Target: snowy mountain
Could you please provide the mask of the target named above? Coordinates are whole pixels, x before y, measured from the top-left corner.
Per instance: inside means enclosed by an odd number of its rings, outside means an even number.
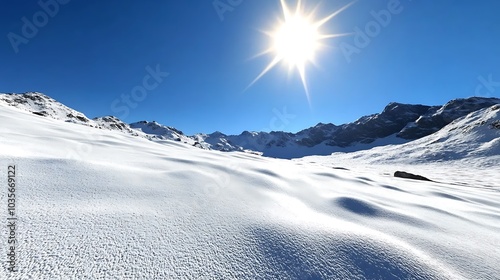
[[[90,119],[82,113],[72,109],[53,99],[41,93],[35,92],[30,92],[23,94],[15,94],[11,93],[7,94],[0,94],[0,104],[2,103],[35,114],[33,115],[41,116],[61,121],[79,124],[100,129],[114,130],[119,131],[133,135],[139,136],[138,132],[131,129],[128,124],[125,123],[113,116],[97,117],[99,118]]]
[[[471,113],[461,118],[455,120],[437,132],[430,135],[402,145],[390,145],[382,147],[377,147],[366,151],[350,153],[334,153],[330,158],[337,163],[345,160],[362,162],[366,164],[410,164],[434,162],[447,162],[456,161],[467,162],[472,165],[480,167],[492,167],[500,171],[500,103]],[[307,160],[316,160],[321,159],[321,157],[307,157]]]
[[[102,117],[97,117],[91,120],[96,124],[96,127],[103,129],[114,130],[126,133],[137,136],[139,136],[139,133],[131,128],[130,126],[119,119],[113,116],[106,116]]]
[[[83,113],[76,111],[41,93],[35,92],[30,92],[23,94],[15,94],[11,93],[5,94],[0,94],[0,103],[2,102],[8,105],[33,113],[33,114],[63,121],[81,124],[89,126],[93,125],[90,119],[86,117]]]
[[[209,134],[202,138],[213,146],[223,142],[225,147],[232,147],[260,151],[266,156],[282,158],[292,158],[315,154],[326,155],[335,151],[348,150],[357,150],[371,148],[374,141],[388,138],[381,142],[392,143],[403,143],[405,139],[398,139],[389,136],[397,133],[409,123],[415,120],[422,114],[428,111],[430,107],[419,105],[408,105],[392,103],[386,107],[382,113],[363,117],[352,123],[339,126],[320,123],[315,126],[296,133],[278,132],[250,132],[246,131],[239,135],[225,135],[221,133]]]
[[[193,137],[186,136],[183,132],[172,127],[162,125],[154,121],[153,122],[143,121],[130,124],[131,128],[142,132],[149,136],[151,140],[171,140],[189,144],[192,145],[196,145],[196,141],[191,138]]]
[[[326,124],[320,123],[313,127],[294,133],[276,131],[270,132],[253,132],[245,131],[239,135],[226,135],[220,132],[209,134],[198,134],[191,136],[186,135],[178,129],[160,124],[156,122],[142,121],[128,125],[115,117],[111,116],[89,119],[85,115],[70,108],[43,94],[34,92],[23,94],[0,94],[0,102],[22,109],[37,115],[103,129],[114,130],[155,141],[172,140],[205,149],[224,151],[239,151],[250,152],[278,158],[297,158],[313,155],[328,155],[335,152],[350,152],[370,149],[374,147],[392,144],[402,144],[435,133],[451,122],[472,112],[500,103],[500,99],[475,97],[466,99],[459,99],[453,100],[442,106],[411,105],[398,103],[391,103],[380,113],[362,117],[354,122],[342,125]]]
[[[456,99],[449,102],[441,107],[433,107],[428,110],[428,112],[422,115],[414,122],[410,123],[398,133],[399,137],[412,140],[420,138],[429,135],[438,131],[445,126],[453,121],[470,113],[496,104],[500,104],[500,99],[496,98],[487,98],[474,97],[466,99]]]
[[[224,153],[201,149],[176,141],[150,140],[121,132],[128,128],[113,117],[90,121],[108,123],[108,130],[61,121],[71,119],[65,107],[43,108],[51,117],[41,117],[29,111],[13,108],[10,95],[9,102],[0,102],[0,161],[5,172],[0,197],[2,202],[1,221],[7,221],[7,166],[15,166],[17,224],[15,249],[18,272],[7,272],[7,251],[12,252],[5,244],[10,233],[5,225],[0,231],[0,254],[4,258],[0,267],[0,279],[497,279],[500,260],[498,249],[500,242],[500,175],[498,162],[480,166],[471,164],[466,159],[492,159],[498,152],[499,107],[491,107],[468,115],[435,134],[402,146],[354,153],[344,160],[343,154],[290,161],[234,152]],[[398,163],[381,166],[370,164],[362,168],[361,163],[380,154],[381,160],[386,149],[388,158],[407,157],[405,171],[424,175],[434,182],[415,181],[393,177],[392,173],[403,166]],[[468,158],[429,164],[411,158],[429,154],[428,160],[442,157],[441,149],[453,159],[457,154]],[[141,130],[162,130],[155,125],[142,124]],[[279,140],[280,134],[269,134]],[[431,147],[430,153],[421,149]]]
[[[311,155],[328,155],[334,152],[349,152],[369,149],[373,147],[390,144],[400,144],[426,136],[439,130],[454,120],[477,110],[500,103],[500,99],[475,97],[466,99],[457,99],[449,102],[443,106],[431,106],[390,103],[381,113],[362,117],[354,122],[338,126],[331,124],[319,124],[311,128],[303,130],[295,134],[282,132],[250,132],[246,131],[239,135],[225,135],[219,132],[214,134],[204,135],[203,140],[215,147],[220,144],[228,151],[232,148],[239,149],[248,149],[262,152],[266,156],[282,158],[296,158]]]
[[[438,132],[411,142],[399,145],[389,145],[368,150],[346,153],[338,152],[328,156],[310,156],[293,160],[305,164],[315,164],[323,167],[349,169],[366,172],[375,172],[379,174],[393,174],[397,169],[419,174],[438,180],[442,178],[459,186],[493,189],[497,191],[500,187],[500,179],[495,176],[500,173],[500,103],[471,113],[450,123]]]

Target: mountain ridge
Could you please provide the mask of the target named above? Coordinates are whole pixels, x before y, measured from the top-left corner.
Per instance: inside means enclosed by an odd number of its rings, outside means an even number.
[[[349,152],[369,149],[378,146],[390,144],[403,144],[433,134],[460,117],[496,104],[500,104],[500,99],[496,98],[476,97],[454,99],[441,106],[432,106],[416,104],[406,104],[395,102],[389,103],[380,113],[363,116],[353,122],[340,125],[329,123],[320,123],[295,133],[279,131],[263,132],[256,132],[244,131],[238,135],[227,135],[219,131],[209,134],[200,133],[190,136],[184,134],[181,130],[154,122],[142,121],[128,124],[113,116],[98,117],[90,119],[82,113],[68,107],[43,93],[35,92],[29,92],[21,94],[9,93],[0,95],[0,102],[32,113],[37,115],[102,129],[114,130],[152,140],[169,140],[176,141],[208,150],[251,152],[261,154],[265,156],[283,158],[294,158],[313,155],[328,155],[335,152]]]
[[[365,151],[359,151],[351,153],[334,153],[330,156],[312,156],[297,160],[302,161],[310,161],[327,163],[333,165],[346,165],[361,164],[378,166],[382,164],[389,165],[409,165],[445,162],[451,164],[455,161],[462,161],[468,166],[482,168],[498,168],[500,161],[500,103],[492,106],[475,111],[453,121],[437,132],[410,142],[400,145],[390,145],[382,147],[378,147]]]

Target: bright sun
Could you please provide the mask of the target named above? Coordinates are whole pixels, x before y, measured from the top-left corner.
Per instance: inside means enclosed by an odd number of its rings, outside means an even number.
[[[314,55],[319,46],[319,33],[316,27],[307,20],[299,15],[295,15],[290,17],[287,21],[283,23],[273,35],[273,50],[276,56],[281,58],[287,62],[291,67],[295,67],[303,65],[309,61],[313,61]]]
[[[269,31],[263,32],[270,37],[272,42],[270,47],[259,55],[270,54],[274,56],[272,60],[250,85],[251,86],[281,61],[288,64],[290,70],[296,69],[300,75],[308,101],[310,101],[306,78],[306,65],[309,63],[314,63],[316,53],[322,45],[321,40],[346,35],[344,34],[325,34],[321,32],[320,28],[327,22],[335,16],[353,4],[348,4],[337,11],[324,18],[316,21],[313,13],[307,14],[303,11],[302,0],[297,0],[296,8],[292,11],[287,5],[286,0],[280,0],[284,18],[280,20],[279,24],[275,30],[270,32]]]

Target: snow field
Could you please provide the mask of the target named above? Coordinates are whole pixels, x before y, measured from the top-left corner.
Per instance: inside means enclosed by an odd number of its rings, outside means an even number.
[[[248,154],[207,151],[170,141],[153,142],[136,137],[48,119],[0,105],[0,161],[5,167],[14,162],[19,170],[18,191],[19,201],[18,258],[20,271],[10,278],[17,279],[319,279],[498,279],[500,216],[500,195],[495,185],[476,187],[468,181],[458,185],[452,174],[444,172],[434,178],[437,182],[418,182],[394,178],[386,174],[391,166],[348,166],[351,161],[337,162],[334,157],[312,163],[310,158],[294,161],[270,159]],[[462,171],[477,181],[481,181],[481,173]],[[0,278],[7,278],[7,272],[0,269]],[[351,170],[333,169],[334,165],[347,167]],[[0,218],[5,221],[7,211],[1,211]],[[0,199],[6,201],[3,190]]]

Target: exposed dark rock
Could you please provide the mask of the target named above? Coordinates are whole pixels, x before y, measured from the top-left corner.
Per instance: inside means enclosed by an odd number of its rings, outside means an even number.
[[[491,125],[491,128],[498,129],[500,129],[500,120],[496,120],[498,121],[494,121]]]
[[[43,116],[43,117],[47,116],[47,112],[45,111],[41,111],[39,112],[31,112],[34,114],[39,116]]]
[[[402,171],[397,171],[394,173],[394,177],[409,179],[425,181],[433,181],[423,176],[410,173]]]
[[[377,139],[386,137],[399,132],[409,123],[415,121],[423,114],[429,111],[433,107],[421,105],[412,105],[396,103],[390,103],[383,111],[382,113],[363,117],[356,121],[342,126],[333,136],[333,139],[337,146],[346,147],[358,142],[363,143],[370,143]]]
[[[342,167],[332,167],[332,169],[340,170],[344,170],[349,171],[350,169]]]
[[[435,106],[430,108],[426,113],[421,116],[414,122],[410,123],[398,133],[398,137],[409,140],[413,140],[424,137],[436,132],[453,121],[468,114],[478,110],[492,106],[500,102],[500,100],[496,98],[492,98],[472,97],[473,98],[461,99],[455,99],[442,106]]]
[[[82,116],[76,116],[76,118],[80,121],[84,122],[88,122],[88,119]]]
[[[298,144],[309,147],[312,147],[326,140],[331,138],[333,133],[339,128],[333,124],[327,124],[319,123],[315,126],[301,131],[296,135],[301,136],[305,136],[305,137],[297,141]]]

